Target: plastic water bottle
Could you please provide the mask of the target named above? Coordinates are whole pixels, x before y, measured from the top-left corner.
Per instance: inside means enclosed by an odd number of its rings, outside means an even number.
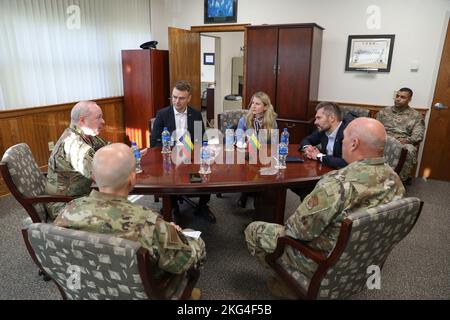
[[[141,154],[136,142],[132,141],[131,144],[131,148],[134,155],[136,164],[135,169],[136,173],[138,173],[142,172],[141,163]]]
[[[286,169],[286,158],[288,154],[288,147],[285,143],[281,142],[278,147],[278,163],[275,167],[279,169]]]
[[[162,149],[161,153],[165,154],[167,153],[171,153],[171,137],[170,133],[167,128],[168,127],[164,127],[164,130],[163,130],[161,139],[162,143]]]
[[[225,151],[233,151],[234,149],[234,132],[231,128],[229,125],[225,131]]]
[[[284,128],[283,133],[282,131],[280,142],[286,144],[287,147],[289,144],[289,133],[287,128]]]
[[[210,150],[208,144],[208,142],[204,141],[201,150],[201,161],[199,173],[202,174],[209,174],[211,173],[211,169],[210,162],[211,164]]]

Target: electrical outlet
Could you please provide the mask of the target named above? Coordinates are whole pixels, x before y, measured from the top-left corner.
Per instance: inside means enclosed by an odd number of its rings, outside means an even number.
[[[52,141],[48,142],[48,147],[50,152],[52,152],[54,148],[54,143],[55,142]]]

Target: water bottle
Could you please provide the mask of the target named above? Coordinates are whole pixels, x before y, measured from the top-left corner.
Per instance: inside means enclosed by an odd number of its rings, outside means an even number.
[[[171,137],[170,133],[167,128],[168,127],[164,127],[164,130],[163,130],[161,139],[162,143],[162,149],[161,153],[165,154],[167,153],[171,153]]]
[[[233,151],[234,149],[234,132],[231,128],[229,125],[225,131],[225,151]]]
[[[136,164],[135,169],[136,173],[138,173],[142,172],[141,163],[141,154],[136,142],[132,141],[131,144],[131,148],[134,155]]]
[[[286,144],[287,147],[289,144],[289,133],[287,128],[284,128],[283,133],[282,131],[280,142]]]
[[[278,147],[278,163],[275,167],[279,169],[286,169],[286,158],[288,154],[288,146],[283,142],[281,142]]]
[[[210,150],[208,146],[208,142],[204,141],[201,150],[201,161],[199,173],[202,174],[209,174],[211,173],[211,169],[210,162],[211,162],[210,155]]]

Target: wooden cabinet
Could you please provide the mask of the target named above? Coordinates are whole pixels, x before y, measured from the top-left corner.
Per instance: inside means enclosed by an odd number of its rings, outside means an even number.
[[[124,121],[126,133],[126,142],[132,141],[136,141],[141,148],[150,147],[149,120],[156,116],[156,112],[170,103],[169,99],[170,95],[169,86],[169,73],[168,50],[161,50],[151,49],[149,50],[122,50],[122,57],[123,76],[124,96]]]
[[[247,26],[245,61],[246,70],[245,93],[245,105],[248,105],[254,92],[259,91],[267,92],[278,115],[280,129],[288,127],[292,137],[291,142],[299,143],[299,139],[306,135],[308,131],[308,105],[310,100],[317,100],[320,68],[322,33],[323,28],[315,24],[291,24],[287,25]]]

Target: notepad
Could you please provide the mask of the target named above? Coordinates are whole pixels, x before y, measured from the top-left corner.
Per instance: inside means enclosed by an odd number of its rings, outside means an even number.
[[[187,230],[183,230],[182,232],[185,236],[193,238],[197,239],[196,240],[200,238],[201,232],[199,231]]]

